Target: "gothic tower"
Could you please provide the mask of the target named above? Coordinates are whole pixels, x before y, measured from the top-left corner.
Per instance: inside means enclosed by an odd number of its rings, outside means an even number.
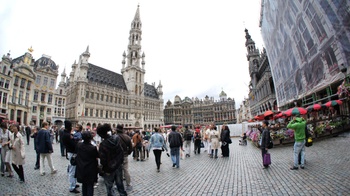
[[[259,62],[259,55],[260,57],[259,50],[255,48],[255,43],[251,38],[250,34],[249,34],[247,29],[245,29],[246,37],[245,35],[246,41],[245,45],[247,48],[247,59],[249,62],[249,72],[251,79],[252,87],[255,88],[257,83],[257,80],[256,75],[258,70]]]
[[[144,62],[145,55],[143,52],[141,55],[141,44],[142,36],[141,38],[142,33],[141,26],[142,28],[142,23],[140,19],[139,6],[138,7],[135,16],[131,24],[131,28],[129,38],[129,42],[127,50],[127,54],[123,53],[122,69],[121,72],[124,78],[127,88],[131,94],[137,96],[135,97],[143,96],[144,82],[145,68],[144,70],[145,64],[145,60]]]

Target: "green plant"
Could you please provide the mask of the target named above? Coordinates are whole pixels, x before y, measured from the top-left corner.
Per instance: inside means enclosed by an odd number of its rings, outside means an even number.
[[[322,134],[324,131],[325,126],[326,125],[322,124],[318,126],[316,126],[315,131],[315,133],[320,134]]]

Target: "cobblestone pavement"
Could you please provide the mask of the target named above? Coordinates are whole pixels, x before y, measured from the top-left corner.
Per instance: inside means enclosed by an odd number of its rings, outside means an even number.
[[[315,142],[313,146],[306,149],[306,162],[305,169],[293,170],[289,169],[292,164],[292,146],[283,146],[270,149],[272,164],[268,170],[262,169],[262,163],[261,152],[249,142],[247,146],[238,146],[238,138],[232,138],[233,142],[230,146],[230,158],[210,159],[204,151],[199,155],[192,154],[190,158],[181,160],[179,169],[172,168],[171,160],[163,152],[161,170],[157,174],[153,153],[150,153],[149,159],[144,162],[138,162],[129,157],[129,166],[132,179],[133,190],[127,193],[131,195],[246,195],[350,195],[350,152],[349,148],[350,136],[346,135],[330,138]],[[20,183],[16,174],[14,178],[0,177],[0,195],[75,195],[68,192],[67,160],[60,156],[59,144],[54,144],[55,151],[53,155],[54,165],[58,170],[58,174],[41,176],[38,170],[33,170],[35,156],[33,148],[33,140],[30,145],[26,145],[26,163],[24,167],[26,183]],[[106,195],[105,187],[102,178],[99,178],[99,185],[95,190],[95,195]],[[46,167],[47,174],[50,168]]]

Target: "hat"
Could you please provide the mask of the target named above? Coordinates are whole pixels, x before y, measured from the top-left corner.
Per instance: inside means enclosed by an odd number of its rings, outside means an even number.
[[[117,132],[123,132],[123,125],[119,124],[117,124],[117,129],[116,127]]]

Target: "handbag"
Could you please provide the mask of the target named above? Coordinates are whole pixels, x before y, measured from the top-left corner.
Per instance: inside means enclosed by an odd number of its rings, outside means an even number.
[[[305,146],[308,147],[312,146],[313,145],[313,141],[311,137],[309,137],[306,141]]]
[[[270,153],[266,153],[264,156],[263,163],[264,166],[267,166],[271,164],[271,158]]]
[[[204,143],[202,142],[201,141],[200,148],[204,148]]]
[[[73,166],[77,165],[76,164],[76,156],[78,155],[74,154],[73,154],[70,160],[70,164]]]

